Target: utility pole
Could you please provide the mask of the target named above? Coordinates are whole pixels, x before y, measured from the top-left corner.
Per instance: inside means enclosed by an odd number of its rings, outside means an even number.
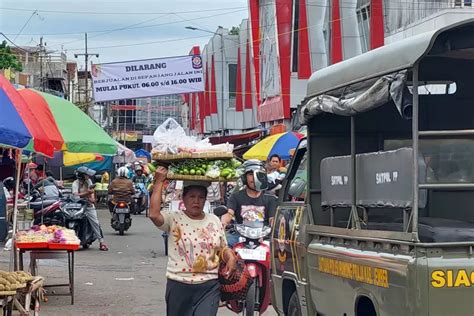
[[[40,70],[40,90],[44,92],[44,86],[43,69],[43,37],[40,37],[39,52]]]
[[[95,55],[98,59],[99,55],[100,54],[92,53],[88,53],[88,46],[87,33],[85,33],[85,53],[79,54],[74,54],[75,58],[78,58],[78,56],[84,56],[85,60],[85,103],[88,110],[89,106],[89,102],[90,100],[89,98],[88,79],[88,66],[89,56],[91,55]]]

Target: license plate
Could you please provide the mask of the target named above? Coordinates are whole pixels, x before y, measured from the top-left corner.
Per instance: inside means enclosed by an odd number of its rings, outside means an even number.
[[[120,214],[126,214],[130,212],[128,208],[116,208],[115,211],[115,213]]]
[[[242,259],[247,260],[253,260],[264,261],[266,258],[266,252],[265,250],[261,248],[252,249],[244,248],[240,248],[242,249],[237,249],[238,254],[240,255]]]
[[[82,206],[82,204],[78,203],[70,203],[65,205],[67,206],[65,207],[70,208],[75,208],[73,209],[81,208]]]

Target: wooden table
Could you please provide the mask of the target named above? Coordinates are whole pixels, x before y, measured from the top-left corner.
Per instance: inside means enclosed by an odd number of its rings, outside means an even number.
[[[71,296],[71,305],[74,305],[74,256],[75,250],[49,249],[39,249],[19,249],[19,269],[24,271],[23,254],[26,252],[30,252],[30,271],[33,276],[37,276],[38,270],[37,260],[44,260],[59,259],[63,258],[66,253],[68,260],[68,284],[58,284],[44,285],[43,288],[58,287],[68,287],[70,292],[62,294],[56,293],[50,293],[49,296]]]

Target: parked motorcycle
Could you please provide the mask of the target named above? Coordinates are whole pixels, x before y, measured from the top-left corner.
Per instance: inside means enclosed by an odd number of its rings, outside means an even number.
[[[137,183],[134,185],[135,189],[135,193],[133,196],[133,201],[132,206],[133,210],[133,214],[136,215],[140,214],[145,211],[146,216],[148,217],[149,199],[149,194],[145,184],[141,183]]]
[[[81,243],[81,246],[85,249],[89,248],[90,246],[96,239],[89,221],[86,216],[87,200],[71,196],[65,200],[60,213],[62,217],[63,222],[62,226],[74,230]]]
[[[113,209],[111,221],[111,225],[114,230],[118,231],[120,235],[124,235],[124,232],[130,228],[132,222],[130,206],[127,202],[123,201],[118,201],[115,205]]]
[[[62,225],[62,217],[60,213],[61,211],[62,202],[59,198],[57,199],[44,199],[39,191],[35,190],[25,197],[25,200],[29,203],[29,207],[33,210],[34,214],[34,224],[37,225],[45,224],[48,225]]]
[[[254,315],[255,312],[261,314],[265,312],[270,304],[270,257],[271,253],[269,241],[263,239],[270,235],[271,231],[271,227],[265,226],[263,222],[255,221],[257,222],[244,222],[244,224],[236,224],[230,225],[230,229],[235,229],[241,236],[241,242],[234,245],[233,249],[245,262],[245,264],[253,280],[247,292],[246,299],[242,301],[231,301],[227,302],[227,307],[235,313],[239,313],[243,312],[243,315]],[[214,214],[219,217],[227,213],[227,208],[221,206],[214,209]]]
[[[34,224],[37,225],[45,224],[46,225],[63,225],[63,218],[61,214],[61,208],[62,204],[61,200],[42,200],[40,199],[35,201],[30,202],[30,207],[34,212]]]
[[[89,222],[86,216],[87,200],[70,196],[57,200],[41,200],[36,192],[33,192],[29,198],[30,209],[31,207],[34,211],[34,224],[37,225],[43,224],[48,226],[57,225],[65,227],[74,230],[77,236],[80,240],[81,246],[86,250],[95,241],[95,237]]]

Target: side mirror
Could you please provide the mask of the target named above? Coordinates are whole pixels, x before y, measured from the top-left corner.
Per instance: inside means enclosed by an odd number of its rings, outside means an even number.
[[[296,178],[291,182],[290,187],[288,190],[288,195],[295,197],[300,197],[303,193],[305,190],[306,186],[306,182],[304,179],[298,178]]]

